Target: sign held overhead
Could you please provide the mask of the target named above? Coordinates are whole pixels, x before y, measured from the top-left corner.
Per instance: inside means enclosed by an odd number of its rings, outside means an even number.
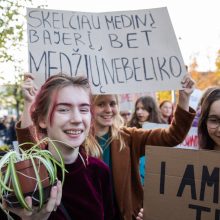
[[[83,74],[87,76],[92,87],[93,93],[99,94],[101,93],[116,94],[178,89],[182,88],[180,82],[186,72],[185,66],[180,51],[174,31],[168,13],[167,8],[162,8],[143,10],[114,12],[98,13],[91,13],[53,10],[27,8],[27,23],[28,41],[29,71],[35,74],[37,84],[40,85],[51,75],[61,72],[74,76],[79,74]]]

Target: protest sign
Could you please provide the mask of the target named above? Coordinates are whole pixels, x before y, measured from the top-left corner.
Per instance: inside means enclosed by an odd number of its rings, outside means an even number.
[[[194,220],[220,220],[219,188],[219,162],[220,152],[216,151],[200,150],[194,150],[164,147],[146,146],[146,152],[148,159],[146,169],[146,175],[144,187],[144,220]]]
[[[129,110],[134,111],[135,111],[135,105],[134,107],[136,100],[137,102],[137,99],[143,96],[150,96],[154,98],[156,98],[155,92],[147,92],[143,93],[138,93],[130,94],[132,93],[122,94],[118,96],[119,98],[119,102],[120,110],[123,111]]]
[[[176,146],[178,148],[183,148],[194,149],[198,149],[198,131],[197,127],[191,127],[186,137],[182,143]],[[166,128],[170,127],[169,126],[169,124],[163,124],[155,123],[145,122],[144,124],[143,122],[142,128],[147,129]]]
[[[93,93],[100,94],[100,93],[117,94],[176,89],[181,89],[181,80],[186,72],[185,66],[182,57],[167,9],[168,8],[160,8],[144,10],[114,12],[98,13],[92,13],[39,9],[31,8],[27,9],[27,25],[28,41],[29,71],[34,73],[38,85],[42,84],[50,75],[60,72],[66,73],[72,76],[83,74],[87,76],[90,82]]]
[[[191,127],[186,137],[182,143],[176,146],[176,147],[181,148],[196,149],[198,149],[198,128],[196,127]]]

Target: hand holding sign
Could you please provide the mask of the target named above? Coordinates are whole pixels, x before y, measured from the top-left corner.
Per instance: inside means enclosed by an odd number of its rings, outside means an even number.
[[[187,111],[189,110],[189,103],[190,97],[194,90],[195,86],[195,81],[191,78],[189,74],[185,75],[182,81],[181,80],[182,86],[183,89],[179,91],[179,98],[178,105],[183,109]]]
[[[25,73],[24,76],[24,81],[22,85],[21,86],[24,99],[24,108],[23,113],[21,116],[21,127],[24,128],[29,126],[32,125],[32,120],[30,116],[30,110],[32,105],[34,101],[38,91],[37,87],[34,82],[34,76],[30,73]]]
[[[25,104],[28,103],[32,104],[32,103],[34,100],[38,90],[36,86],[33,81],[34,80],[34,76],[33,75],[29,73],[25,73],[24,76],[24,81],[22,85],[21,86],[23,94],[23,96],[25,100]]]
[[[175,34],[166,8],[144,10],[101,13],[91,13],[51,10],[39,9],[28,9],[27,13],[28,29],[29,59],[29,71],[35,74],[37,84],[40,85],[50,76],[59,72],[67,73],[72,76],[80,74],[86,75],[95,94],[105,93],[110,94],[117,94],[141,92],[177,89],[181,88],[181,80],[186,73],[185,66],[180,52]]]

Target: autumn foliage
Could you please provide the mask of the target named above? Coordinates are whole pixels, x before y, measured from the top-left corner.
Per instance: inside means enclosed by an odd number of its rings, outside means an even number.
[[[197,71],[197,68],[198,66],[195,58],[192,63],[189,67],[189,71],[191,74],[193,78],[196,82],[196,88],[203,90],[207,88],[207,87],[214,86],[220,86],[220,51],[219,49],[218,53],[215,64],[216,64],[216,70],[214,71],[201,72]]]
[[[216,69],[217,70],[213,71],[201,72],[197,70],[198,66],[196,59],[196,58],[193,59],[191,64],[189,65],[188,70],[192,77],[196,82],[196,88],[202,90],[203,90],[211,86],[220,86],[220,49],[217,54],[216,63],[215,61]],[[160,92],[157,92],[156,95],[157,100],[160,102],[165,99],[172,100],[172,94],[173,95],[171,91],[164,91]],[[177,98],[178,94],[179,93],[175,93],[175,96],[173,96],[173,97]]]

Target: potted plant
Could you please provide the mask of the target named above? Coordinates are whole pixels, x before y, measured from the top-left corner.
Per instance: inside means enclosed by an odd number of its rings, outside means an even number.
[[[6,202],[8,206],[13,207],[21,207],[31,211],[31,209],[25,201],[25,196],[32,196],[32,205],[39,207],[40,210],[44,203],[48,200],[50,193],[51,186],[56,185],[57,177],[57,166],[61,169],[62,175],[62,184],[65,176],[65,168],[63,159],[58,149],[55,145],[53,141],[48,138],[46,138],[37,143],[38,144],[26,143],[18,146],[18,150],[11,150],[4,154],[0,159],[0,195]],[[55,159],[48,149],[42,149],[41,145],[46,143],[44,142],[50,143],[53,147],[59,157],[59,161]],[[32,144],[32,147],[29,149],[24,151],[21,147],[26,144]]]

